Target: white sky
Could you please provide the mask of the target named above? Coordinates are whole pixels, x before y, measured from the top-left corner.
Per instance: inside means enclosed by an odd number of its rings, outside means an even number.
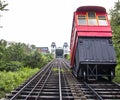
[[[33,44],[39,47],[43,46],[47,46],[50,47],[52,42],[56,42],[57,47],[62,46],[64,42],[68,42],[69,45],[72,23],[73,13],[79,6],[88,5],[97,5],[105,7],[107,10],[108,11],[114,6],[114,2],[119,0],[4,0],[9,4],[7,8],[10,10],[8,11],[0,12],[3,16],[0,19],[0,27],[2,24],[3,28],[0,28],[0,39],[4,39],[8,41],[13,41],[20,42],[28,44]]]

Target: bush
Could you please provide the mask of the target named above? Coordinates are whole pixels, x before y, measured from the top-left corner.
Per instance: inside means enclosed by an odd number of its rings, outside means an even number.
[[[23,67],[23,63],[18,61],[9,61],[11,62],[0,61],[0,71],[5,71],[3,70],[8,71],[16,71]]]
[[[7,71],[0,72],[0,95],[1,93],[0,98],[4,96],[6,94],[4,93],[7,93],[16,88],[17,87],[26,80],[26,79],[34,74],[40,70],[38,68],[32,69],[28,67],[24,68],[22,68],[18,71],[14,72],[10,72],[12,71],[6,72]],[[3,93],[4,95],[2,95]]]
[[[116,74],[114,79],[112,80],[118,83],[120,83],[120,64],[116,66],[115,73]]]
[[[34,53],[36,54],[27,55],[24,61],[25,66],[28,66],[32,68],[40,68],[40,64],[42,63],[42,59],[43,59],[41,54],[39,53]]]
[[[28,66],[32,68],[41,68],[42,67],[53,59],[52,55],[50,54],[42,54],[38,52],[34,52],[33,54],[27,55],[25,59],[24,58],[24,62],[25,66]]]
[[[0,71],[4,71],[5,70],[5,66],[6,62],[4,61],[0,61]]]

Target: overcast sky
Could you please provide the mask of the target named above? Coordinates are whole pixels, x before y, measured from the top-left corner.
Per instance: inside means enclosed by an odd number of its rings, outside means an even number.
[[[44,46],[46,46],[50,47],[50,46],[52,42],[56,42],[57,47],[62,46],[64,42],[68,42],[69,45],[72,23],[73,13],[79,6],[92,5],[97,5],[105,7],[108,10],[114,7],[114,2],[119,1],[117,0],[4,0],[9,4],[7,8],[10,10],[8,11],[0,12],[0,13],[2,16],[0,19],[0,27],[2,24],[3,28],[0,28],[0,39],[4,39],[8,41],[13,41],[20,42],[28,44],[33,44],[39,47]]]

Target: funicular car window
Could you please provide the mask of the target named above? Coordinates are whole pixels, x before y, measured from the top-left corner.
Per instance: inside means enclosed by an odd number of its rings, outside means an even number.
[[[97,25],[97,21],[96,17],[95,12],[88,12],[88,25]]]
[[[78,24],[81,25],[86,25],[86,16],[84,15],[78,15]]]
[[[104,26],[108,25],[108,23],[105,16],[98,16],[98,21],[99,25],[106,25]]]

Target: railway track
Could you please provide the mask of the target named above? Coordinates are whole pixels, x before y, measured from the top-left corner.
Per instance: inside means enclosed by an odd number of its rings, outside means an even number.
[[[90,99],[95,100],[93,99],[98,100],[120,100],[120,86],[117,84],[113,82],[109,82],[105,81],[103,82],[99,82],[95,81],[97,82],[84,82],[81,84],[80,85],[81,88],[87,98],[88,99]]]
[[[69,63],[62,59],[55,59],[55,60],[51,62],[41,69],[41,71],[36,74],[20,86],[9,94],[7,96],[6,94],[6,99],[11,100],[120,100],[120,85],[112,82],[105,81],[97,82],[99,81],[85,82],[81,80],[77,80],[71,73],[69,69]]]
[[[62,59],[57,59],[47,65],[39,72],[23,84],[15,90],[11,92],[11,93],[6,96],[6,99],[11,100],[81,100],[86,100],[86,98],[83,93],[76,84],[78,84],[78,82],[73,76],[65,63]],[[75,87],[77,88],[74,88]]]
[[[114,82],[110,82],[107,80],[103,78],[102,77],[99,81],[95,80],[93,81],[89,81],[85,82],[85,81],[79,79],[78,81],[77,79],[78,83],[79,84],[77,84],[83,93],[86,98],[88,99],[86,100],[120,100],[120,85]],[[66,65],[69,66],[69,64]]]

